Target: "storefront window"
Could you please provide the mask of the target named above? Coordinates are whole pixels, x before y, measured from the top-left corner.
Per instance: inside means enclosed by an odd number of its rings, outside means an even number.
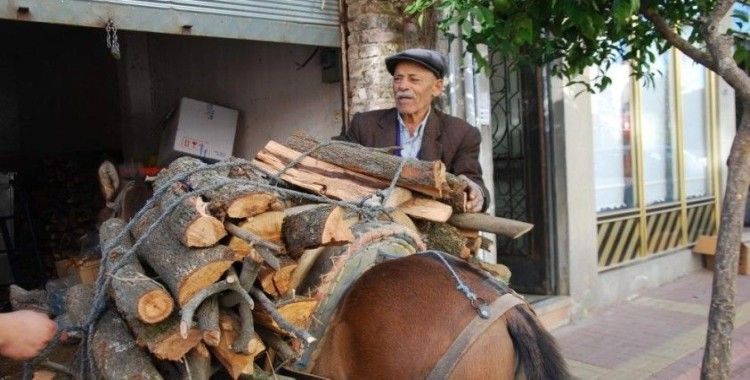
[[[635,206],[635,198],[633,189],[632,150],[632,133],[630,117],[631,89],[629,74],[629,67],[625,62],[611,67],[607,74],[612,80],[612,84],[603,91],[592,95],[595,191],[597,212],[603,212],[631,208]]]
[[[668,52],[658,57],[652,68],[655,72],[652,83],[643,83],[640,103],[642,131],[645,204],[649,206],[675,201],[678,199],[676,156],[675,125],[673,118],[674,100],[672,94],[673,73],[670,69],[671,54]]]
[[[703,66],[696,64],[689,58],[681,54],[681,91],[684,143],[683,147],[686,195],[687,199],[703,197],[710,195],[708,160],[708,145],[709,137],[707,133],[706,88],[706,74]]]

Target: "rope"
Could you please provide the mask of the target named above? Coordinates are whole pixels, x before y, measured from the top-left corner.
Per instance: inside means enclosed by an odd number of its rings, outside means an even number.
[[[315,202],[331,204],[352,210],[369,220],[377,219],[380,215],[389,215],[395,208],[382,206],[382,202],[392,194],[403,169],[408,159],[403,158],[395,175],[387,189],[377,191],[376,195],[382,200],[379,204],[336,200],[279,186],[284,183],[280,177],[288,169],[298,164],[306,157],[323,147],[334,144],[346,145],[361,148],[361,145],[340,141],[316,141],[317,146],[303,153],[284,167],[278,174],[268,177],[271,183],[264,183],[257,180],[236,178],[228,178],[217,181],[209,186],[194,189],[178,197],[163,210],[159,216],[145,231],[127,251],[122,254],[111,266],[109,254],[102,254],[92,308],[82,326],[67,327],[58,331],[47,346],[34,358],[24,363],[23,380],[32,380],[34,368],[42,363],[60,343],[60,336],[65,332],[79,331],[84,334],[76,359],[81,362],[78,368],[79,379],[96,378],[91,350],[87,349],[92,345],[94,329],[96,322],[107,307],[107,291],[116,272],[125,265],[151,234],[185,199],[203,194],[229,184],[250,185],[275,192],[286,198],[295,197]],[[244,159],[232,158],[218,163],[204,165],[184,172],[171,178],[153,192],[153,195],[125,226],[121,232],[107,243],[100,246],[103,253],[109,252],[122,243],[124,239],[149,210],[156,206],[168,189],[175,183],[183,181],[197,172],[249,165],[255,172],[260,170],[249,161]],[[373,151],[388,152],[394,147],[385,148],[368,148]]]
[[[487,303],[484,299],[477,297],[468,285],[466,285],[443,256],[445,253],[433,250],[429,250],[422,252],[424,253],[431,254],[437,257],[450,272],[452,276],[457,282],[457,289],[470,301],[471,305],[477,312],[480,317],[484,319],[489,318],[489,312],[487,309]]]

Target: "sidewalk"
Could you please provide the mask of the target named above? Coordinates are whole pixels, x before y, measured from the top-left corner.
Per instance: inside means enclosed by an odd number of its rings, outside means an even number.
[[[573,376],[583,379],[698,379],[702,360],[712,279],[712,273],[705,269],[657,288],[645,290],[632,300],[624,301],[582,321],[553,330],[552,334],[556,337]],[[750,379],[750,276],[737,275],[736,310],[731,379]]]

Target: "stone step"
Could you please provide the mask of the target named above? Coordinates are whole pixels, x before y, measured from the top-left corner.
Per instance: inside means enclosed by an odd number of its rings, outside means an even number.
[[[548,296],[539,298],[533,296],[527,298],[535,311],[543,326],[549,331],[569,324],[571,320],[571,300],[569,296]]]

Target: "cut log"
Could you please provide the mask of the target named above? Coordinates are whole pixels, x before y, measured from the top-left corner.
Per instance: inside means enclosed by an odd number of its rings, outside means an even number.
[[[296,292],[297,289],[310,272],[314,264],[325,248],[324,246],[309,250],[305,250],[297,262],[297,264],[292,273],[288,283],[286,292],[282,293],[282,295],[288,295],[293,293],[291,292]]]
[[[202,335],[200,330],[193,328],[188,331],[184,339],[180,332],[179,317],[173,313],[170,317],[161,322],[154,324],[145,324],[136,319],[131,319],[127,320],[128,324],[136,337],[136,342],[139,346],[146,347],[155,356],[160,359],[175,361],[180,359],[188,352],[201,342]]]
[[[213,372],[211,366],[211,356],[206,346],[202,344],[199,344],[185,356],[185,363],[182,367],[186,368],[184,375],[180,377],[183,380],[209,380]]]
[[[166,226],[159,224],[138,250],[139,257],[148,263],[159,275],[162,282],[164,282],[177,300],[180,306],[185,305],[196,292],[217,281],[231,265],[234,259],[234,254],[226,246],[220,245],[209,248],[188,248],[173,239]],[[142,219],[133,228],[134,237],[139,238],[156,219],[159,211],[154,208],[145,213]]]
[[[458,257],[464,258],[468,258],[470,254],[469,250],[466,246],[467,240],[456,227],[447,224],[421,220],[416,222],[417,227],[424,237],[428,249],[445,252]]]
[[[12,309],[15,310],[32,310],[44,313],[49,313],[49,308],[47,299],[48,297],[46,291],[42,289],[30,290],[26,290],[12,283],[9,288],[9,297]]]
[[[349,170],[390,181],[397,174],[402,158],[371,149],[346,143],[334,143],[321,147],[312,152],[310,156],[326,162],[337,164]],[[442,197],[449,188],[446,179],[446,172],[445,165],[440,161],[430,161],[408,160],[401,171],[398,181],[398,185],[434,197]],[[304,132],[296,131],[287,141],[285,145],[300,152],[307,152],[319,146],[318,142]]]
[[[162,285],[144,274],[144,270],[135,255],[131,255],[122,266],[113,273],[111,269],[106,272],[112,273],[111,293],[119,312],[127,318],[137,318],[145,323],[156,323],[165,319],[172,313],[174,305],[173,298]],[[124,230],[126,223],[120,218],[111,218],[103,223],[100,228],[100,241],[102,246],[108,246]],[[119,245],[109,252],[110,257],[109,262],[110,268],[121,264],[122,254],[133,247],[129,233]]]
[[[467,260],[470,265],[477,267],[489,273],[495,278],[507,284],[511,277],[511,272],[508,267],[502,264],[498,263],[490,263],[480,259],[473,257]]]
[[[95,294],[95,289],[93,284],[77,284],[68,288],[64,296],[66,308],[66,312],[72,325],[75,326],[83,326],[92,308]]]
[[[279,270],[274,270],[270,268],[264,267],[261,268],[258,276],[262,289],[267,293],[273,297],[278,297],[288,292],[291,288],[290,286],[292,275],[298,265],[295,261],[286,256],[282,256]]]
[[[274,269],[279,269],[279,264],[278,260],[274,254],[283,252],[284,248],[274,243],[269,242],[263,239],[251,232],[241,228],[229,222],[225,222],[225,229],[234,236],[242,239],[254,248],[249,251],[249,256],[253,256],[254,260],[258,255],[261,260],[265,262]],[[235,256],[238,256],[235,250]]]
[[[232,316],[222,313],[220,316],[221,340],[218,346],[209,348],[219,361],[226,369],[230,377],[237,379],[242,375],[248,375],[253,373],[253,364],[255,357],[266,348],[258,336],[251,340],[252,348],[249,353],[237,353],[232,350],[232,345],[239,334],[240,326],[240,322]]]
[[[262,340],[267,346],[270,349],[284,362],[297,358],[299,355],[284,339],[272,331],[259,325],[256,331]]]
[[[285,319],[298,328],[303,329],[307,329],[312,321],[311,317],[318,304],[317,299],[301,297],[285,303],[277,307],[278,313]],[[283,334],[288,334],[289,332],[283,330],[264,309],[258,308],[254,312],[255,319],[258,324],[278,333]]]
[[[113,311],[107,311],[101,316],[96,325],[92,341],[92,345],[89,349],[94,359],[95,366],[101,378],[114,379],[163,379],[153,364],[149,356],[142,348],[137,346],[125,323]]]
[[[400,205],[397,209],[412,217],[427,220],[438,222],[445,222],[449,219],[453,212],[452,206],[450,206],[435,200],[424,198],[414,198]]]
[[[282,226],[282,231],[288,254],[295,258],[299,257],[305,249],[334,244],[339,244],[345,242],[349,242],[354,238],[349,228],[345,228],[344,215],[342,208],[330,205],[321,205],[312,209],[285,216]]]
[[[220,337],[221,333],[219,325],[219,305],[218,296],[214,295],[205,300],[199,307],[196,313],[198,323],[198,327],[201,331],[203,340],[208,346],[217,346],[220,341]]]
[[[407,189],[400,187],[395,187],[389,197],[384,201],[383,206],[386,207],[392,207],[394,208],[412,199],[413,195],[411,191]]]
[[[449,218],[448,223],[459,228],[478,230],[502,235],[514,239],[518,238],[528,232],[533,228],[533,224],[531,224],[515,220],[498,217],[486,214],[476,213],[461,213],[454,214]]]
[[[256,235],[262,239],[278,245],[283,244],[281,236],[281,231],[284,215],[284,211],[269,211],[250,218],[238,225],[241,228]],[[251,254],[252,249],[248,243],[243,239],[232,235],[227,246],[234,251],[236,255],[243,257]]]
[[[215,244],[226,235],[222,222],[210,214],[208,208],[208,204],[199,197],[195,196],[190,196],[180,202],[167,218],[169,228],[182,244],[189,247],[207,247]],[[172,185],[164,194],[160,202],[161,210],[167,210],[169,206],[177,202],[177,199],[188,192],[186,185],[178,182]]]
[[[270,209],[281,209],[281,204],[278,200],[278,194],[263,188],[245,183],[232,182],[213,190],[209,190],[202,194],[210,203],[209,210],[222,210],[222,214],[232,218],[246,218],[266,211]],[[208,187],[218,182],[230,179],[230,175],[239,178],[266,183],[261,177],[241,169],[232,171],[227,168],[219,169],[206,169],[207,165],[194,157],[182,157],[170,163],[169,174],[176,175],[198,168],[202,168],[206,170],[200,170],[188,176],[185,181],[191,189],[199,189]]]

